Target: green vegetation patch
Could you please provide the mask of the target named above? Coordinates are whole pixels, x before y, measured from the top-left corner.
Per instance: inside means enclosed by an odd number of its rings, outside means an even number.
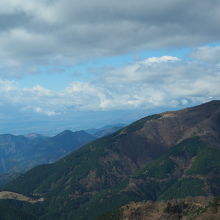
[[[204,182],[202,180],[194,178],[185,178],[175,183],[168,188],[163,194],[159,196],[159,200],[166,200],[179,198],[183,198],[189,196],[195,196],[206,195],[205,191],[203,190],[204,186]]]
[[[205,174],[209,173],[212,169],[216,168],[220,168],[220,150],[213,148],[207,147],[202,150],[195,159],[191,167],[187,172],[187,174]]]
[[[97,218],[96,220],[120,220],[122,216],[122,210],[120,208],[116,208],[118,209],[115,209],[112,211],[102,215]]]
[[[88,220],[93,220],[102,215],[105,213],[109,212],[129,202],[130,200],[130,196],[125,193],[121,192],[121,190],[125,188],[128,182],[124,181],[119,184],[118,185],[107,190],[103,190],[99,192],[94,195],[88,200],[83,201],[77,200],[79,202],[77,205],[76,200],[69,201],[65,204],[62,204],[62,211],[60,211],[58,206],[54,206],[57,205],[57,201],[53,201],[55,202],[54,204],[50,203],[50,206],[48,210],[49,211],[48,215],[49,217],[54,216],[54,219],[67,219]],[[47,219],[46,216],[45,219]]]
[[[169,176],[175,169],[175,163],[171,159],[167,158],[163,159],[159,159],[150,163],[142,169],[137,172],[134,176],[134,178],[143,178],[152,177],[156,178],[161,179],[169,177]]]
[[[30,203],[13,200],[0,200],[0,220],[35,220],[39,219],[40,216],[44,214],[45,211],[42,205],[43,204],[30,204]]]
[[[194,137],[189,139],[188,139],[173,147],[169,149],[169,151],[162,156],[156,160],[149,163],[143,168],[138,171],[134,176],[136,178],[144,178],[151,177],[161,179],[166,178],[171,176],[175,170],[176,166],[175,162],[171,158],[173,157],[185,159],[190,159],[200,153],[200,151],[208,147],[201,141],[199,137]]]
[[[195,156],[203,149],[207,147],[205,143],[201,141],[202,140],[198,137],[192,137],[192,138],[182,141],[181,143],[171,148],[169,152],[168,153],[169,155],[179,157],[187,157],[191,158]]]

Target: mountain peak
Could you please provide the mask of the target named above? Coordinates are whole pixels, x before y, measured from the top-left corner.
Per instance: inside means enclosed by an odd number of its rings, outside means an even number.
[[[75,132],[74,132],[70,130],[66,130],[62,131],[61,133],[59,133],[56,135],[51,138],[53,138],[57,139],[58,138],[62,138],[67,136],[71,136],[74,135]]]

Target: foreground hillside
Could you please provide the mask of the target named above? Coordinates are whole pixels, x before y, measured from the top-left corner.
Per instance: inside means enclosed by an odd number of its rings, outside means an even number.
[[[220,200],[215,198],[215,199],[208,197],[187,197],[189,198],[155,202],[151,201],[137,202],[133,202],[123,206],[111,212],[105,214],[99,217],[98,216],[98,220],[216,220],[220,219]]]
[[[41,219],[77,219],[90,220],[95,219],[102,214],[115,208],[124,205],[131,201],[154,200],[165,200],[177,198],[183,198],[187,196],[220,196],[220,101],[213,101],[199,106],[178,111],[163,113],[146,117],[124,128],[109,136],[97,140],[88,144],[57,162],[53,164],[45,165],[34,168],[4,187],[5,190],[17,192],[29,196],[38,196],[43,197],[45,201],[41,204],[45,211],[35,215]]]

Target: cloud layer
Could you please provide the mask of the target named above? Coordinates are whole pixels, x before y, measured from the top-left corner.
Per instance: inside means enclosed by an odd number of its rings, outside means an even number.
[[[83,1],[71,0],[56,0],[52,2],[47,0],[41,0],[37,1],[33,0],[2,0],[0,3],[0,54],[1,74],[6,73],[6,70],[11,70],[7,74],[17,74],[17,72],[29,74],[35,71],[39,65],[71,64],[85,59],[106,56],[123,54],[139,50],[176,47],[193,46],[209,42],[218,41],[220,38],[219,22],[220,18],[220,2],[215,0],[204,1],[174,0],[160,1],[162,0],[141,0],[137,2],[133,0],[129,0],[120,2],[115,0],[110,1],[96,0]]]
[[[21,111],[28,112],[33,112],[49,116],[62,115],[70,111],[84,111],[91,110],[95,111],[129,109],[151,109],[159,107],[173,107],[182,106],[199,103],[213,99],[220,99],[220,93],[219,85],[220,79],[220,68],[215,56],[213,56],[213,52],[218,51],[218,47],[214,48],[203,47],[195,49],[189,56],[194,58],[186,59],[170,56],[152,57],[128,64],[122,67],[101,69],[95,70],[102,73],[97,75],[91,81],[85,82],[74,81],[61,91],[54,91],[38,85],[31,88],[22,88],[16,82],[4,80],[0,80],[0,88],[1,96],[0,101],[2,105],[12,104],[17,106]],[[208,61],[203,57],[207,53]]]
[[[220,1],[214,0],[193,1],[189,0],[142,0],[136,1],[132,0],[120,1],[87,0],[83,1],[71,0],[56,0],[52,1],[46,0],[0,0],[0,104],[1,108],[0,117],[5,122],[10,119],[14,122],[27,120],[32,118],[39,119],[49,118],[62,120],[72,112],[79,118],[78,112],[122,111],[138,109],[145,110],[187,106],[200,103],[212,99],[220,99],[220,64],[219,60],[220,52],[220,46],[200,46],[219,41],[220,37],[219,21],[220,17]],[[19,84],[16,77],[40,73],[48,73],[50,77],[58,78],[73,70],[76,63],[82,63],[93,60],[100,61],[100,68],[91,71],[89,77],[85,76],[89,72],[84,65],[84,76],[80,75],[80,68],[76,69],[79,81],[74,80],[61,90],[54,90],[43,86],[39,83],[29,88]],[[135,61],[116,67],[104,67],[100,60],[105,57],[133,54],[138,54],[142,51],[169,49],[177,49],[180,48],[194,48],[192,52],[181,59],[178,54],[171,56],[164,55]],[[58,72],[53,76],[53,70]]]

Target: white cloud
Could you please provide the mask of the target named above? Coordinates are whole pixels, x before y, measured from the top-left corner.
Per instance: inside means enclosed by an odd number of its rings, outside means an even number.
[[[163,56],[161,57],[154,57],[148,58],[142,61],[139,61],[130,65],[121,68],[113,69],[109,71],[105,74],[104,79],[105,80],[112,83],[122,82],[125,83],[135,82],[147,80],[152,82],[156,80],[156,81],[160,80],[168,75],[172,76],[173,77],[169,79],[175,78],[177,74],[181,71],[181,67],[185,68],[185,64],[177,62],[181,60],[179,58],[171,56]],[[175,68],[179,68],[178,72]]]
[[[37,107],[33,109],[35,112],[45,114],[48,116],[53,116],[58,114],[54,111],[48,111],[43,109],[39,107]]]
[[[50,116],[61,115],[68,111],[76,110],[80,111],[89,110],[97,111],[104,110],[137,109],[137,108],[150,109],[161,107],[182,106],[205,101],[212,99],[220,99],[220,91],[219,87],[220,81],[220,72],[217,64],[207,65],[203,62],[202,64],[193,60],[182,60],[176,57],[166,56],[149,58],[141,61],[135,61],[131,64],[121,67],[106,69],[100,69],[103,74],[97,74],[95,78],[91,81],[85,82],[72,82],[64,89],[60,91],[56,91],[42,87],[41,85],[37,85],[30,88],[21,88],[18,83],[12,81],[0,80],[1,103],[10,103],[16,105],[24,111],[33,111],[39,114],[44,114]]]
[[[170,56],[163,56],[159,57],[151,57],[147,59],[144,61],[143,62],[144,64],[148,64],[149,62],[149,64],[154,63],[169,62],[176,61],[180,61],[180,59],[176,57]]]

